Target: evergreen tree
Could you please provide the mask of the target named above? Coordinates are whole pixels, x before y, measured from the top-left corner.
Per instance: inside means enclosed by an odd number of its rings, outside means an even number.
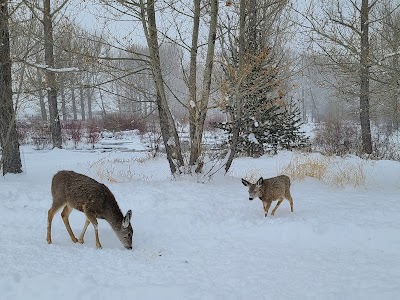
[[[275,34],[280,34],[279,26],[275,28],[273,20],[278,20],[288,2],[284,0],[280,1],[264,0],[249,0],[241,3],[241,10],[239,26],[239,37],[242,37],[242,43],[234,36],[235,29],[227,25],[226,31],[229,36],[225,39],[230,42],[223,49],[223,56],[225,63],[222,67],[225,77],[222,90],[226,96],[226,100],[222,105],[229,118],[229,122],[216,125],[228,132],[230,148],[233,153],[241,153],[250,156],[259,156],[268,151],[276,152],[281,148],[290,149],[295,146],[307,143],[307,138],[300,131],[301,125],[298,112],[292,104],[286,104],[283,98],[284,96],[279,79],[284,71],[285,65],[281,49],[272,38]]]
[[[309,144],[308,137],[301,130],[301,124],[299,109],[293,102],[286,105],[276,105],[273,100],[264,99],[258,102],[248,101],[245,106],[246,111],[242,120],[240,130],[238,152],[252,157],[259,156],[267,152],[276,154],[279,149],[285,149],[290,150],[294,148],[303,147]],[[232,126],[232,122],[218,123],[217,127],[226,131],[229,137],[227,143],[231,143]]]

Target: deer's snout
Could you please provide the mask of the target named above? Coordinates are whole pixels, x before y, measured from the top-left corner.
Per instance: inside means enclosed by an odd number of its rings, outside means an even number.
[[[250,201],[254,199],[254,198],[249,197],[249,199]]]
[[[126,249],[131,250],[132,250],[132,246],[125,246]]]

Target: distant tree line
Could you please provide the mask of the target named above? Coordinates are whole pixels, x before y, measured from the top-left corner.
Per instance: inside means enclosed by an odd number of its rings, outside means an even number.
[[[0,0],[1,8],[0,32],[2,40],[0,46],[0,105],[1,163],[3,174],[22,172],[16,126],[17,117],[21,108],[28,105],[37,108],[37,116],[50,127],[52,147],[62,148],[61,126],[68,120],[90,121],[98,115],[104,119],[114,114],[127,116],[133,119],[151,118],[157,122],[172,174],[204,172],[206,154],[203,143],[205,124],[210,112],[222,114],[226,121],[219,124],[228,134],[226,157],[223,161],[225,172],[229,170],[233,160],[240,153],[253,156],[262,155],[265,151],[304,146],[308,141],[300,129],[300,123],[308,121],[310,110],[314,120],[322,120],[321,98],[315,86],[333,91],[335,99],[327,104],[324,111],[344,111],[338,118],[350,113],[359,117],[361,154],[372,154],[371,120],[384,121],[399,129],[399,57],[400,53],[399,14],[399,2],[386,0],[338,1],[310,1],[306,9],[296,8],[296,2],[288,0],[243,0],[221,1],[181,0],[102,1],[94,3],[108,13],[102,18],[98,16],[99,27],[89,30],[78,25],[71,11],[86,10],[86,1],[78,4],[71,1],[29,0],[18,1]],[[135,27],[126,39],[116,39],[102,24],[121,17],[132,22]],[[178,126],[186,122],[189,129],[189,154],[182,149]],[[308,36],[308,48],[294,51],[293,42],[299,29]],[[138,35],[142,36],[143,44],[131,42]]]

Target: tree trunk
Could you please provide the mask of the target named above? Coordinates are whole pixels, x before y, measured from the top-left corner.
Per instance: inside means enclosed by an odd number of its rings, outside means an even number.
[[[369,98],[370,94],[369,92],[370,66],[369,57],[370,53],[369,36],[369,25],[368,21],[369,15],[369,0],[362,0],[361,13],[361,44],[360,67],[360,78],[361,82],[360,87],[360,116],[362,139],[362,149],[363,153],[370,154],[372,153],[372,146],[370,125],[369,104]]]
[[[191,142],[191,147],[190,164],[193,165],[197,162],[197,163],[203,165],[198,160],[201,154],[202,148],[201,144],[203,135],[205,121],[207,113],[210,94],[211,84],[211,79],[213,67],[215,48],[216,34],[218,18],[218,0],[211,0],[210,17],[210,21],[208,39],[208,44],[205,67],[203,78],[202,94],[201,95],[200,103],[196,103],[196,117],[193,124],[191,122],[191,128],[193,125],[195,129],[193,139]],[[201,168],[196,168],[197,170],[201,170]]]
[[[240,94],[241,78],[243,71],[244,64],[245,46],[245,35],[246,13],[246,0],[240,0],[240,16],[239,41],[238,39],[239,47],[238,54],[239,58],[238,69],[236,77],[235,88],[233,96],[234,98],[234,104],[237,111],[232,114],[234,124],[232,132],[232,142],[226,164],[225,165],[225,173],[229,170],[236,154],[239,140],[240,129],[242,120],[243,106],[243,102],[242,97]]]
[[[16,113],[14,109],[12,95],[12,86],[11,65],[10,46],[8,20],[8,1],[0,0],[0,139],[2,150],[1,163],[3,175],[10,173],[21,173],[22,169],[16,125]]]
[[[84,96],[84,92],[82,84],[80,87],[80,98],[81,114],[81,119],[83,122],[86,118],[85,113]]]
[[[61,106],[62,116],[62,120],[65,121],[67,120],[66,105],[65,92],[64,87],[61,87],[60,91],[61,99]]]
[[[40,106],[41,114],[42,121],[46,122],[48,121],[46,107],[43,93],[42,86],[43,88],[43,83],[41,71],[38,67],[37,69],[37,79],[39,86],[38,95],[39,93],[39,102]],[[39,59],[37,56],[36,61],[36,63],[39,64]]]
[[[192,33],[192,43],[190,51],[190,66],[188,82],[189,96],[188,110],[189,112],[189,122],[190,126],[189,129],[191,150],[189,162],[189,165],[194,165],[197,159],[196,142],[195,136],[196,132],[196,122],[198,109],[197,98],[197,62],[198,44],[199,30],[201,7],[200,8],[201,0],[194,0],[193,30]]]
[[[394,69],[392,76],[392,85],[393,91],[392,95],[393,109],[392,120],[393,128],[396,132],[399,128],[399,104],[398,106],[399,98],[399,88],[398,84],[400,83],[400,75],[398,71],[396,70],[399,70],[399,55],[394,55],[393,58],[393,71]],[[400,44],[398,39],[398,35],[396,35],[395,39],[395,43],[394,43],[396,46]],[[395,48],[398,49],[398,47]]]
[[[88,106],[88,116],[89,120],[92,120],[93,117],[92,112],[92,96],[93,90],[91,89],[87,89]]]
[[[169,108],[165,91],[163,76],[161,70],[157,29],[155,7],[155,0],[146,1],[141,0],[141,12],[142,22],[149,50],[152,70],[157,95],[156,100],[158,109],[162,136],[167,155],[168,160],[172,174],[179,172],[179,168],[184,165],[184,162],[181,150],[179,138],[171,112]]]
[[[44,36],[45,64],[46,62],[47,67],[45,71],[46,77],[48,100],[50,120],[50,125],[52,136],[53,147],[62,148],[61,127],[58,109],[57,104],[57,89],[55,73],[48,68],[54,68],[54,49],[53,38],[52,17],[50,5],[50,0],[43,0],[43,14]]]
[[[71,96],[72,108],[73,116],[73,120],[77,120],[77,109],[76,104],[75,89],[73,86],[71,89]]]

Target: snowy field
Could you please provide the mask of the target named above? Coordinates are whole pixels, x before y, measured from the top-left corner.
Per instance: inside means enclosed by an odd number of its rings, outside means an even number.
[[[361,161],[353,156],[344,161],[355,164],[362,163],[365,174],[365,184],[359,187],[350,186],[338,187],[310,178],[292,183],[292,195],[294,199],[294,213],[290,213],[288,201],[283,202],[273,217],[264,218],[261,200],[248,201],[247,189],[241,184],[240,177],[270,177],[279,174],[295,154],[285,152],[273,157],[265,156],[258,159],[243,158],[235,161],[229,176],[217,176],[206,184],[195,178],[171,178],[166,158],[151,159],[146,152],[96,152],[65,150],[37,151],[24,145],[22,152],[25,174],[0,177],[0,299],[8,299],[281,299],[400,299],[400,163],[388,161]],[[72,243],[58,212],[53,221],[52,246],[46,243],[46,229],[47,211],[51,205],[50,184],[52,176],[60,169],[68,169],[86,174],[106,184],[114,194],[123,212],[133,209],[134,250],[125,250],[106,221],[99,220],[99,234],[103,249],[98,251],[95,246],[93,226],[88,227],[84,245]],[[85,221],[82,213],[75,211],[70,216],[71,227],[78,236]],[[333,159],[332,165],[337,165],[341,159]]]

